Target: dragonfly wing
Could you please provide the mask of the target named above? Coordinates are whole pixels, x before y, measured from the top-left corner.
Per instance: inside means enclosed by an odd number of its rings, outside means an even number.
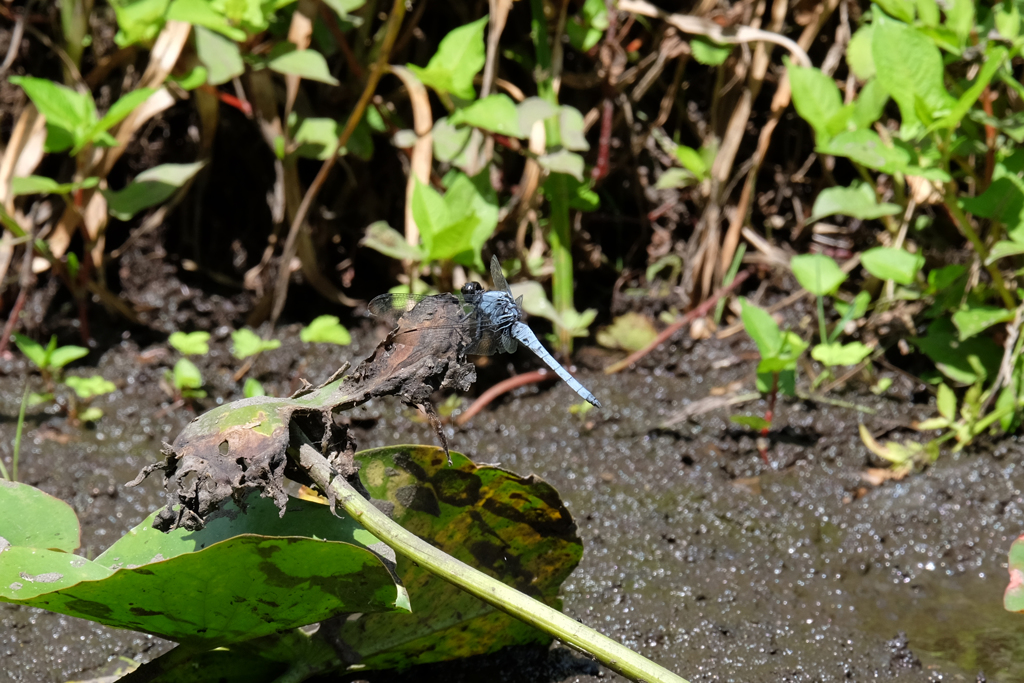
[[[491,263],[491,273],[493,286],[495,290],[504,291],[510,291],[508,284],[503,275],[497,256],[493,256]]]
[[[389,293],[379,295],[375,297],[369,302],[368,307],[369,312],[375,316],[384,317],[389,317],[393,315],[397,312],[399,316],[403,313],[411,309],[426,297],[424,295],[402,294],[393,294]]]

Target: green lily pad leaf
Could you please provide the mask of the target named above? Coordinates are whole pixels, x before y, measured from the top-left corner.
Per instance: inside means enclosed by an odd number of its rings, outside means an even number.
[[[613,324],[604,328],[597,333],[596,338],[599,344],[607,348],[620,349],[632,352],[644,348],[657,337],[657,331],[648,317],[636,312],[629,312],[614,319]]]
[[[821,254],[807,254],[792,257],[790,264],[793,274],[804,289],[815,295],[822,296],[834,294],[840,285],[847,279],[847,275],[840,269],[838,265],[831,257]]]
[[[552,487],[535,476],[521,477],[492,466],[477,466],[462,455],[452,451],[453,466],[448,466],[443,449],[423,446],[400,446],[365,451],[354,456],[361,465],[359,477],[373,498],[385,502],[396,522],[445,552],[550,605],[559,607],[558,588],[581,558],[582,548],[573,520]],[[549,636],[499,611],[399,556],[398,573],[411,596],[412,615],[369,614],[342,625],[339,636],[362,656],[362,665],[371,669],[401,667],[493,652],[507,645],[550,642]]]
[[[61,512],[60,501],[44,500],[45,493],[26,493],[27,485],[0,485],[0,509],[27,503],[50,514],[4,514],[0,520],[0,534],[12,544],[0,554],[0,601],[35,606],[117,627],[142,631],[187,644],[208,647],[268,635],[344,613],[407,609],[407,595],[396,583],[385,561],[368,548],[379,541],[351,519],[334,517],[325,505],[291,499],[284,517],[269,499],[250,499],[246,513],[231,508],[200,531],[175,530],[167,535],[151,528],[156,512],[93,561],[73,554],[46,549],[55,535],[78,542],[78,523],[70,509]],[[17,519],[27,519],[43,533],[25,533],[25,524]]]
[[[0,537],[12,546],[20,546],[71,553],[80,546],[80,529],[77,517],[72,509],[67,503],[29,485],[0,479]]]
[[[1014,311],[1003,307],[989,306],[976,306],[962,310],[958,310],[952,315],[952,319],[959,332],[960,341],[970,338],[991,326],[1001,322],[1008,322],[1014,319]]]
[[[857,365],[872,352],[871,348],[860,342],[856,341],[847,344],[835,343],[817,345],[811,349],[811,357],[829,367]]]
[[[1013,542],[1010,549],[1008,566],[1010,578],[1004,594],[1004,607],[1007,611],[1024,613],[1024,535]]]

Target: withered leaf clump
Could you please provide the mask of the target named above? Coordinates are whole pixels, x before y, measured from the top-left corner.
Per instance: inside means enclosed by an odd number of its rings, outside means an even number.
[[[450,388],[465,391],[475,379],[475,367],[465,359],[465,351],[471,340],[452,325],[463,315],[460,301],[450,294],[427,298],[400,319],[398,326],[351,375],[329,382],[307,393],[289,398],[253,397],[221,406],[194,419],[171,444],[164,447],[165,460],[146,466],[128,486],[135,486],[156,469],[164,471],[169,505],[156,517],[153,527],[165,531],[179,527],[191,530],[202,528],[208,518],[230,499],[244,510],[246,496],[255,491],[273,499],[283,516],[288,498],[283,484],[286,477],[302,483],[310,483],[300,470],[289,463],[288,448],[297,447],[296,434],[320,443],[325,456],[343,477],[356,474],[351,457],[356,448],[346,432],[334,423],[333,414],[348,410],[376,397],[395,396],[427,413],[446,451],[448,443],[430,398],[436,390]]]

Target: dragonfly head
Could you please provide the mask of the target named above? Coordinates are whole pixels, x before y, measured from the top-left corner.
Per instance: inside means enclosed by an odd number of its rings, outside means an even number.
[[[480,298],[483,293],[483,289],[479,282],[470,281],[462,286],[461,292],[464,298],[468,301],[472,301]]]

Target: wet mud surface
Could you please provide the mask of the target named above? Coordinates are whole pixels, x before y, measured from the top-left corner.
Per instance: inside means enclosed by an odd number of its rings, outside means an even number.
[[[888,439],[905,439],[911,421],[931,414],[918,389],[899,377],[886,397],[851,391],[833,397],[871,409],[872,413],[806,401],[780,401],[768,467],[760,460],[752,433],[729,422],[730,409],[720,408],[669,427],[661,427],[678,410],[729,384],[751,391],[755,366],[749,341],[737,338],[668,347],[645,368],[610,377],[592,369],[578,376],[607,406],[581,417],[568,413],[574,395],[562,384],[524,387],[476,416],[465,428],[448,432],[452,447],[478,461],[542,476],[559,490],[576,519],[585,549],[583,561],[564,586],[565,611],[692,681],[1024,681],[1024,620],[1001,609],[1009,544],[1024,530],[1024,444],[1012,439],[945,455],[928,471],[876,486],[861,477],[868,467],[879,467],[856,436],[859,422]],[[95,402],[107,413],[93,429],[75,429],[59,414],[29,413],[18,478],[72,503],[83,524],[83,555],[95,556],[164,501],[158,476],[131,490],[122,486],[195,416],[186,406],[172,406],[159,381],[177,357],[156,347],[141,349],[131,340],[87,360],[120,390]],[[85,678],[115,657],[149,660],[171,647],[163,640],[42,611],[0,604],[0,680],[46,682]],[[361,674],[368,680],[543,681],[618,679],[586,658],[558,645],[547,651],[517,648],[489,657],[392,673]],[[301,344],[294,329],[282,331],[283,347],[259,358],[252,372],[273,395],[287,395],[299,386],[299,377],[320,383],[345,360],[356,362],[368,354],[377,339],[367,327],[349,348]],[[436,443],[432,429],[396,400],[377,400],[348,414],[360,448],[403,443]],[[20,357],[0,361],[0,448],[8,462],[26,368]],[[199,363],[211,393],[202,410],[242,396],[231,376],[238,366],[221,341]],[[478,392],[502,377],[506,356],[479,370]],[[730,411],[762,415],[765,404],[754,401]],[[524,370],[531,360],[521,351],[511,361]],[[84,364],[69,374],[94,374]]]

